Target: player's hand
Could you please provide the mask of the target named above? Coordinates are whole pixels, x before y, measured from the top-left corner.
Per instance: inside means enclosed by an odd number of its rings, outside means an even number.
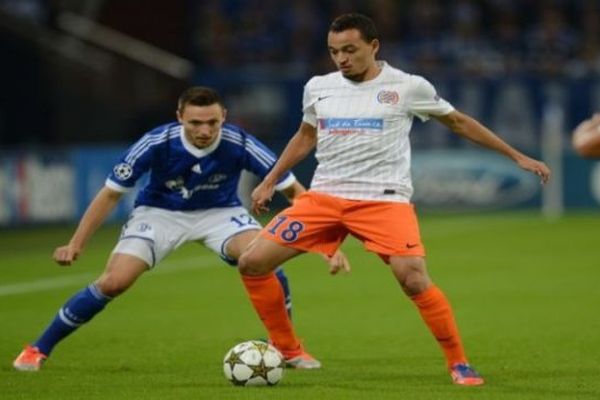
[[[546,164],[540,161],[531,158],[526,156],[525,156],[517,160],[517,164],[523,169],[531,172],[537,175],[541,178],[541,183],[544,184],[548,182],[550,178],[551,174],[550,169],[546,165]]]
[[[338,249],[333,256],[329,257],[324,254],[322,255],[329,265],[329,271],[331,275],[335,275],[342,270],[345,273],[349,273],[351,269],[350,263],[345,255],[342,251]]]
[[[76,261],[78,257],[82,250],[70,244],[69,245],[61,246],[55,249],[53,254],[53,258],[55,262],[62,266],[67,266],[71,265],[75,261]]]
[[[257,216],[265,212],[269,211],[268,203],[270,202],[274,193],[274,186],[266,183],[263,181],[254,189],[251,195],[252,205],[252,210]]]

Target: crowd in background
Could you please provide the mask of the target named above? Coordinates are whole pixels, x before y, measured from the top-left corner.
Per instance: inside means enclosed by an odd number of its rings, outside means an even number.
[[[145,130],[173,118],[172,101],[183,85],[198,84],[216,87],[227,100],[231,119],[264,139],[284,139],[294,131],[301,109],[302,87],[308,77],[334,70],[327,51],[326,37],[332,18],[352,10],[372,16],[380,32],[382,44],[379,58],[410,73],[420,74],[431,80],[450,101],[502,132],[524,148],[537,148],[543,106],[550,100],[565,108],[565,133],[600,105],[600,0],[169,0],[44,0],[0,0],[0,50],[11,55],[1,66],[0,146],[64,145],[74,143],[118,142],[136,138]],[[87,41],[70,38],[59,22],[63,11],[77,14],[111,29],[193,61],[196,68],[187,81],[172,79],[101,46],[88,45],[87,52],[82,51]],[[423,146],[446,145],[447,139],[433,131],[426,135],[413,135]],[[22,127],[22,120],[30,121],[27,135],[11,135]],[[480,83],[474,91],[471,82]],[[20,106],[26,101],[31,107]]]
[[[157,2],[150,1],[147,8],[137,9],[136,15],[149,19],[141,22],[132,15],[136,2],[107,0],[84,2],[65,0],[0,0],[0,9],[40,22],[48,22],[61,8],[80,11],[94,9],[94,15],[102,20],[102,14],[114,14],[116,9],[129,16],[127,24],[116,29],[127,31],[129,26],[145,24],[148,31],[162,31],[164,37],[177,30],[170,43],[164,42],[161,46],[192,59],[203,69],[232,69],[258,65],[279,65],[308,75],[332,69],[327,59],[325,40],[329,24],[336,15],[351,11],[364,12],[375,20],[384,43],[381,56],[409,70],[417,70],[427,75],[474,74],[480,76],[500,76],[513,73],[529,73],[551,77],[558,76],[580,77],[590,74],[600,74],[600,2],[596,0],[291,0],[173,0],[168,7],[178,8],[190,17],[180,21],[161,21],[161,12],[151,12]],[[136,30],[144,38],[143,27]]]
[[[381,57],[410,70],[429,75],[474,74],[478,76],[501,76],[514,73],[528,73],[550,77],[561,76],[579,77],[591,74],[600,74],[600,1],[484,0],[403,0],[335,0],[331,1],[313,0],[207,0],[197,4],[193,40],[193,53],[200,66],[207,68],[234,68],[257,64],[280,64],[308,74],[331,70],[327,57],[325,38],[331,19],[341,13],[353,10],[372,16],[377,23],[383,42]]]

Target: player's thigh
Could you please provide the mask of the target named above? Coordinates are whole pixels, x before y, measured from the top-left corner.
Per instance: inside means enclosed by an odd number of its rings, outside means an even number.
[[[123,227],[118,243],[113,250],[113,254],[127,254],[142,259],[151,269],[173,250],[185,242],[193,217],[189,215],[162,209],[149,207],[139,207],[134,210],[129,219]]]
[[[217,208],[206,211],[194,226],[192,232],[189,233],[190,237],[194,240],[203,242],[205,246],[214,252],[226,262],[234,266],[238,259],[248,245],[257,235],[262,226],[245,208],[240,206],[240,207]]]
[[[235,235],[228,240],[225,245],[225,249],[224,253],[228,256],[227,257],[233,260],[238,260],[242,254],[256,238],[258,236],[259,230],[247,230],[249,231],[244,231]]]
[[[308,191],[296,198],[292,206],[288,207],[271,220],[261,232],[261,237],[274,242],[281,246],[293,248],[305,252],[312,252],[325,254],[332,256],[340,245],[347,234],[347,230],[343,226],[341,221],[342,209],[339,199],[319,193]]]
[[[148,270],[149,266],[146,262],[139,257],[127,254],[112,253],[104,271],[96,282],[97,286],[104,295],[113,297],[127,290],[144,272]]]
[[[274,270],[279,266],[288,260],[304,252],[304,251],[294,248],[281,245],[271,240],[265,238],[261,236],[257,236],[250,244],[243,253],[239,259],[239,263],[240,272],[244,275],[261,275]]]
[[[392,202],[364,201],[348,208],[344,215],[344,223],[351,234],[363,241],[367,249],[378,254],[389,264],[389,256],[412,256],[423,257],[425,253],[420,234],[417,217],[412,204]]]

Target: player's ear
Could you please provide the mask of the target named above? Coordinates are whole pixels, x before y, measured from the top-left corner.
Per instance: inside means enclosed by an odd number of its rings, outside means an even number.
[[[223,115],[223,120],[225,120],[227,115],[227,109],[223,107],[222,111],[223,111],[222,117]]]
[[[181,113],[179,109],[177,109],[176,112],[176,117],[178,121],[178,122],[183,123],[182,118],[182,117]]]
[[[373,51],[374,56],[378,52],[380,47],[380,43],[378,39],[373,39],[373,42],[372,40],[371,44]]]

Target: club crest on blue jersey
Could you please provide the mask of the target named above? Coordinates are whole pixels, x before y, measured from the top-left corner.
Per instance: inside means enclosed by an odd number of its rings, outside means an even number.
[[[116,177],[120,180],[124,181],[128,179],[132,176],[133,170],[131,166],[127,163],[118,163],[113,169],[115,176]]]
[[[377,95],[377,101],[382,104],[387,104],[394,105],[398,104],[399,100],[399,94],[395,91],[391,91],[381,90]]]
[[[210,176],[208,180],[211,183],[218,183],[226,180],[227,179],[227,175],[218,173]]]

